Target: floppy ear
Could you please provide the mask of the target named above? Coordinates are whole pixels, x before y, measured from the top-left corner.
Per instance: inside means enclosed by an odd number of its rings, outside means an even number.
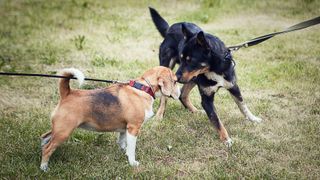
[[[184,39],[188,40],[189,39],[193,36],[193,33],[189,31],[190,30],[186,27],[185,23],[182,23],[182,32],[184,36]]]
[[[210,49],[210,47],[206,39],[203,31],[200,31],[197,35],[197,43],[203,47],[207,49]]]
[[[171,90],[169,86],[169,83],[168,82],[164,82],[166,81],[162,78],[159,78],[158,83],[158,84],[160,87],[160,89],[163,95],[164,94],[166,96],[170,96],[171,92]]]

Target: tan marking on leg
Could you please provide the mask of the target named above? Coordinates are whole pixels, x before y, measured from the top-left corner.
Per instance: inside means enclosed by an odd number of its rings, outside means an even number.
[[[218,131],[220,138],[220,140],[225,141],[229,138],[228,132],[226,130],[223,124],[220,122],[220,129]]]
[[[192,82],[191,82],[187,84],[186,84],[182,87],[181,94],[180,98],[182,102],[186,107],[189,110],[194,113],[195,112],[199,111],[198,110],[191,102],[189,98],[189,94],[190,92],[196,84]]]
[[[231,138],[229,136],[227,131],[224,126],[221,122],[220,120],[220,129],[218,129],[219,137],[220,135],[220,140],[224,142],[227,147],[230,148],[232,146],[233,142]]]
[[[161,96],[160,101],[160,105],[158,110],[156,114],[156,118],[160,120],[164,118],[163,117],[164,115],[167,102],[167,97],[163,96]]]

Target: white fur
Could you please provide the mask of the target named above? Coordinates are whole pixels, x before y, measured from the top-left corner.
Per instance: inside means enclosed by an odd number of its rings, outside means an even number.
[[[65,68],[67,69],[63,69],[60,74],[63,75],[64,73],[68,73],[72,74],[75,78],[77,78],[79,85],[80,88],[83,83],[85,78],[85,77],[83,73],[79,70],[75,68]]]
[[[174,93],[171,94],[176,94],[176,97],[173,96],[173,97],[175,100],[179,99],[180,95],[181,95],[181,91],[179,87],[180,86],[175,85],[177,86],[174,88]]]
[[[214,72],[207,72],[209,73],[205,73],[205,76],[209,79],[217,82],[217,84],[213,86],[205,87],[201,87],[205,94],[210,96],[213,92],[217,92],[217,91],[219,87],[223,87],[227,89],[231,88],[232,86],[233,88],[233,83],[230,82],[225,80],[223,76],[221,75],[219,75]]]
[[[150,106],[148,107],[150,108],[145,109],[145,116],[144,121],[146,121],[151,118],[154,114],[153,109],[153,104],[154,100],[152,98]]]
[[[40,168],[42,170],[45,172],[49,171],[48,170],[48,162],[44,162],[46,163],[41,163]]]
[[[175,59],[173,58],[171,58],[169,65],[169,67],[173,67],[173,66],[175,63]]]
[[[159,91],[155,92],[155,97],[158,98],[162,96],[162,93],[160,89]]]
[[[226,146],[229,148],[232,146],[233,142],[231,138],[228,138],[225,142]]]
[[[128,157],[129,164],[132,166],[138,166],[139,164],[139,162],[135,160],[135,155],[136,145],[137,137],[132,135],[128,132],[128,129],[126,132],[127,147],[126,148],[126,154]]]
[[[248,120],[255,122],[259,122],[258,123],[262,121],[262,119],[253,115],[244,102],[239,101],[236,97],[232,96],[234,100],[238,106],[240,110],[245,116]]]

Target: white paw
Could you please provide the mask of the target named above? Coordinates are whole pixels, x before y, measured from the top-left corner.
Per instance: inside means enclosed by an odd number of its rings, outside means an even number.
[[[129,164],[134,167],[139,166],[139,162],[134,160],[130,160],[132,161],[129,161]]]
[[[263,120],[260,118],[255,116],[251,116],[247,118],[249,120],[253,122],[255,122],[259,123]]]
[[[227,147],[230,148],[232,146],[233,142],[231,138],[229,138],[224,142]]]
[[[48,170],[48,163],[43,163],[40,165],[40,169],[44,171],[45,172],[49,171]]]

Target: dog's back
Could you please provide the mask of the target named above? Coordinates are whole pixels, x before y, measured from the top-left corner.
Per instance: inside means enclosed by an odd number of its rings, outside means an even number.
[[[195,34],[201,31],[201,28],[194,24],[193,23],[183,22],[176,23],[170,26],[166,20],[160,16],[160,14],[154,9],[150,7],[149,6],[150,13],[154,24],[161,35],[164,39],[160,46],[159,55],[160,65],[162,66],[169,67],[172,69],[175,63],[180,63],[179,58],[179,47],[184,41],[184,35],[182,31],[182,24],[184,24],[189,30],[191,32]]]

